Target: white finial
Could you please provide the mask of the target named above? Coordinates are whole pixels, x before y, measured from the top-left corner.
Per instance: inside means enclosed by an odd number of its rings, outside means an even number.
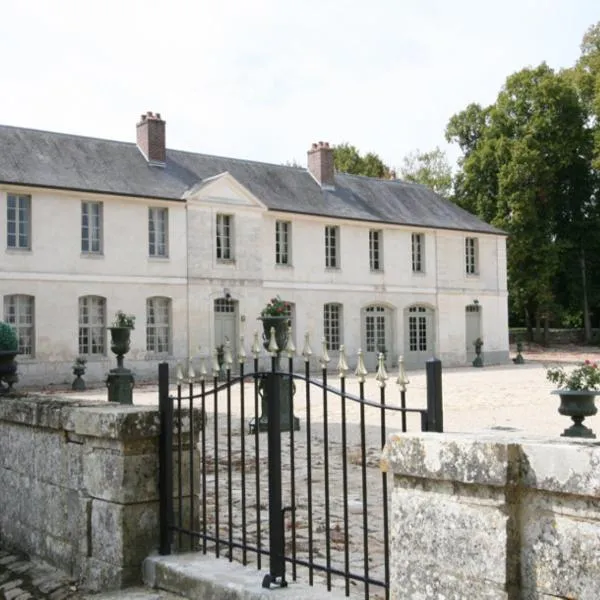
[[[247,356],[244,345],[244,335],[240,335],[240,342],[238,352],[238,360],[241,365],[245,362]]]
[[[202,356],[200,360],[200,380],[203,381],[206,379],[207,373],[206,364],[206,360],[204,356]]]
[[[358,379],[358,383],[363,383],[368,372],[365,366],[364,361],[362,349],[358,349],[358,358],[357,367],[355,373]]]
[[[322,339],[322,351],[320,359],[319,358],[322,368],[326,368],[328,363],[330,362],[330,358],[328,353],[327,346],[326,338],[324,336]]]
[[[277,344],[275,331],[275,327],[272,326],[270,329],[270,335],[268,347],[268,351],[272,356],[276,356],[279,349]]]
[[[377,373],[375,378],[381,388],[385,387],[388,376],[385,365],[385,356],[383,352],[380,352],[378,358],[378,366]]]
[[[287,340],[285,350],[287,352],[288,358],[293,358],[296,352],[296,348],[293,342],[292,328],[289,324],[287,334]]]
[[[344,378],[346,375],[346,373],[349,369],[347,362],[345,351],[345,346],[341,344],[339,352],[338,369],[340,378]]]
[[[312,355],[312,351],[310,347],[309,334],[307,331],[304,336],[305,340],[303,349],[302,354],[304,358],[305,362],[309,362],[311,355]]]
[[[192,361],[191,357],[189,360],[188,367],[188,378],[191,383],[195,378],[195,373],[192,362]]]
[[[406,391],[406,387],[410,382],[406,374],[404,364],[403,356],[400,356],[398,361],[399,371],[398,377],[396,381],[397,385],[398,385],[401,392]]]
[[[227,337],[225,342],[224,349],[224,364],[226,365],[226,369],[231,369],[231,366],[233,362],[233,359],[231,350],[231,346],[230,342],[228,338]]]
[[[213,352],[212,359],[212,366],[213,376],[217,377],[219,375],[220,371],[220,366],[218,360],[217,351],[216,348]]]
[[[258,331],[254,331],[253,338],[253,343],[251,349],[251,353],[255,356],[253,357],[258,358],[260,354],[261,350]]]
[[[181,364],[178,363],[176,369],[176,378],[179,384],[180,383],[184,380],[183,372]]]

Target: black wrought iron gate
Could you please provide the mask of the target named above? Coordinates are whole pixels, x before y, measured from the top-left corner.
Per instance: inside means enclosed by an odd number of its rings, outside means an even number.
[[[268,556],[269,573],[264,576],[263,585],[287,586],[289,564],[292,580],[305,579],[312,585],[319,579],[329,589],[342,586],[347,596],[356,590],[366,598],[389,597],[388,475],[379,468],[379,457],[389,431],[406,431],[412,424],[424,431],[442,431],[441,361],[427,361],[427,408],[406,407],[406,388],[400,380],[400,404],[386,403],[386,375],[382,359],[377,375],[379,398],[372,400],[365,397],[365,372],[358,369],[356,377],[348,380],[342,360],[338,388],[329,385],[327,368],[323,368],[319,379],[310,378],[308,358],[304,362],[304,373],[295,373],[292,357],[286,370],[279,370],[273,356],[270,370],[260,370],[256,355],[253,372],[245,373],[243,360],[239,364],[239,372],[234,376],[229,361],[224,374],[215,370],[212,377],[180,379],[171,394],[168,364],[159,364],[160,454],[160,554],[169,554],[173,551],[196,550],[263,568],[263,556]],[[354,383],[358,389],[355,394],[347,391]],[[282,415],[282,405],[289,414]],[[299,416],[300,430],[295,428]]]

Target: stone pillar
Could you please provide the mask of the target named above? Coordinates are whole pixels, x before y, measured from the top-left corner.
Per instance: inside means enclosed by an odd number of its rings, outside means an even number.
[[[6,546],[43,558],[81,581],[84,588],[91,591],[116,589],[141,582],[141,562],[158,548],[158,453],[159,415],[156,407],[125,406],[46,397],[35,398],[3,399],[0,409],[0,538]],[[182,464],[184,496],[189,494],[189,415],[184,415],[182,426],[184,457]],[[200,414],[194,414],[196,431],[200,430]],[[178,440],[176,430],[173,443],[177,448]]]
[[[477,598],[495,600],[562,598],[600,599],[600,446],[593,442],[491,435],[425,434],[391,436],[384,450],[382,464],[393,476],[391,531],[391,598]]]

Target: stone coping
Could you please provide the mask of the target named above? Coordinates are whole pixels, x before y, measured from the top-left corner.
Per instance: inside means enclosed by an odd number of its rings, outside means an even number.
[[[501,432],[487,434],[450,434],[422,433],[390,435],[382,455],[381,464],[382,470],[406,477],[499,487],[510,485],[565,494],[600,497],[600,441],[524,435]]]
[[[0,421],[36,427],[63,430],[79,435],[119,440],[152,437],[159,435],[160,425],[158,408],[151,406],[125,405],[103,401],[92,401],[40,395],[30,395],[25,397],[4,397],[0,402]],[[183,410],[182,431],[187,433],[189,429],[189,410]],[[196,408],[193,412],[195,419],[201,420],[201,410]]]

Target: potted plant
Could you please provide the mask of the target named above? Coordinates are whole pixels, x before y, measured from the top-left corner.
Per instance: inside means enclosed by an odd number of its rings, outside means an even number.
[[[483,359],[481,355],[482,351],[483,341],[481,337],[479,337],[474,340],[473,344],[475,349],[476,356],[472,363],[474,367],[483,367]]]
[[[111,349],[117,356],[121,356],[127,353],[130,347],[130,333],[134,328],[135,320],[135,316],[127,314],[120,310],[117,310],[113,323],[110,328],[111,336]]]
[[[72,367],[73,373],[76,377],[72,384],[72,389],[74,390],[81,391],[86,389],[85,381],[82,379],[82,375],[85,374],[87,360],[84,356],[80,356],[75,359]]]
[[[271,328],[275,327],[276,342],[279,350],[278,355],[284,348],[287,342],[288,327],[290,321],[289,317],[290,305],[282,300],[278,294],[270,300],[262,310],[259,317],[263,322],[263,342],[265,349],[268,349]]]
[[[5,394],[11,389],[13,384],[18,380],[17,373],[17,365],[15,358],[18,353],[18,338],[14,329],[11,325],[5,322],[0,322],[0,391]]]
[[[600,370],[598,363],[587,360],[582,365],[569,372],[565,371],[563,367],[555,367],[547,370],[547,379],[553,383],[557,384],[559,389],[551,392],[560,396],[561,403],[558,410],[560,414],[571,417],[574,424],[563,432],[562,436],[592,438],[596,437],[591,429],[583,425],[584,417],[593,416],[598,412],[595,403],[595,396],[600,394]]]

